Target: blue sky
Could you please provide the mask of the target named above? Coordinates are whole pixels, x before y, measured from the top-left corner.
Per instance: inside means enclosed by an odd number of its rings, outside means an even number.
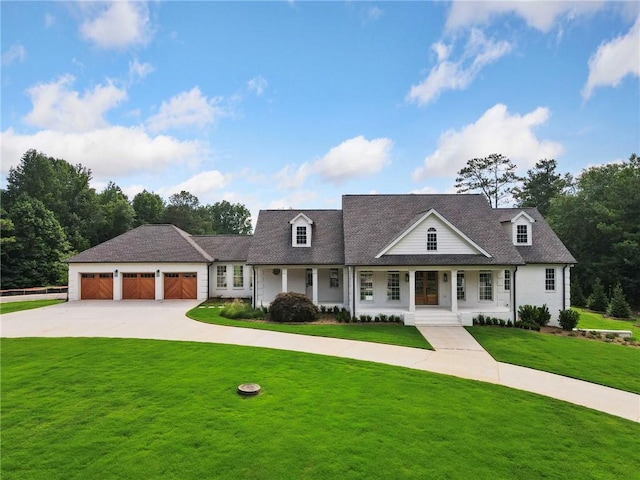
[[[522,175],[541,158],[556,158],[560,171],[576,174],[588,166],[623,160],[640,151],[640,2],[180,2],[1,2],[2,91],[1,130],[2,177],[29,148],[91,168],[98,192],[111,179],[131,197],[145,188],[166,197],[183,189],[197,195],[203,204],[225,199],[245,204],[255,216],[263,208],[339,208],[344,193],[454,193],[455,174],[471,158],[500,152],[515,161]]]

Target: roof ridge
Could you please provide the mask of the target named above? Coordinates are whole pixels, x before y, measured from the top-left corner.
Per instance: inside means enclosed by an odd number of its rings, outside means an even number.
[[[213,258],[200,247],[190,234],[181,229],[176,226],[171,224],[171,225],[190,245],[208,261],[213,261]]]

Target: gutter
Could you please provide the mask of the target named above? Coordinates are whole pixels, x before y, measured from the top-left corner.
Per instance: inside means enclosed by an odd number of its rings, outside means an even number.
[[[354,266],[352,270],[352,304],[353,306],[352,310],[351,315],[352,318],[356,316],[356,295],[355,290],[356,282],[355,277],[356,267]]]

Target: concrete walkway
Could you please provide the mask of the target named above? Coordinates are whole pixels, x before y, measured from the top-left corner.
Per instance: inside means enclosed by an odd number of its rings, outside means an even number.
[[[116,302],[85,301],[66,303],[43,308],[0,315],[0,337],[90,337],[135,338],[219,343],[280,349],[357,359],[434,372],[487,382],[536,393],[591,408],[640,423],[640,395],[527,368],[496,362],[463,327],[419,327],[436,351],[348,340],[308,336],[252,329],[219,326],[192,321],[184,316],[184,312],[200,303],[196,301],[126,301]]]

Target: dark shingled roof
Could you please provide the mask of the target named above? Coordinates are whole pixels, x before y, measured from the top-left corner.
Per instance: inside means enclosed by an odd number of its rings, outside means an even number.
[[[532,226],[532,246],[517,246],[516,248],[526,263],[565,263],[570,264],[577,263],[577,261],[551,228],[536,208],[500,208],[495,211],[500,221],[504,223],[509,221],[523,211],[533,218],[535,222]]]
[[[482,195],[347,195],[343,196],[343,209],[345,245],[345,265],[375,266],[380,265],[499,265],[524,264],[523,259],[504,231],[492,208]],[[375,257],[395,239],[405,231],[423,215],[432,208],[475,243],[490,254],[491,258],[482,255],[400,255]]]
[[[344,265],[343,223],[341,210],[260,210],[255,232],[249,252],[247,264],[295,265],[331,264]],[[300,213],[303,213],[313,221],[311,243],[311,247],[292,247],[292,241],[291,230],[292,226],[289,222]]]
[[[129,262],[152,263],[164,262],[207,263],[212,261],[212,257],[199,246],[188,233],[172,225],[164,224],[143,225],[136,228],[82,252],[68,259],[66,263],[118,263]]]
[[[216,261],[227,262],[246,262],[252,241],[252,235],[197,235],[192,237],[195,242],[202,247],[205,252]]]

